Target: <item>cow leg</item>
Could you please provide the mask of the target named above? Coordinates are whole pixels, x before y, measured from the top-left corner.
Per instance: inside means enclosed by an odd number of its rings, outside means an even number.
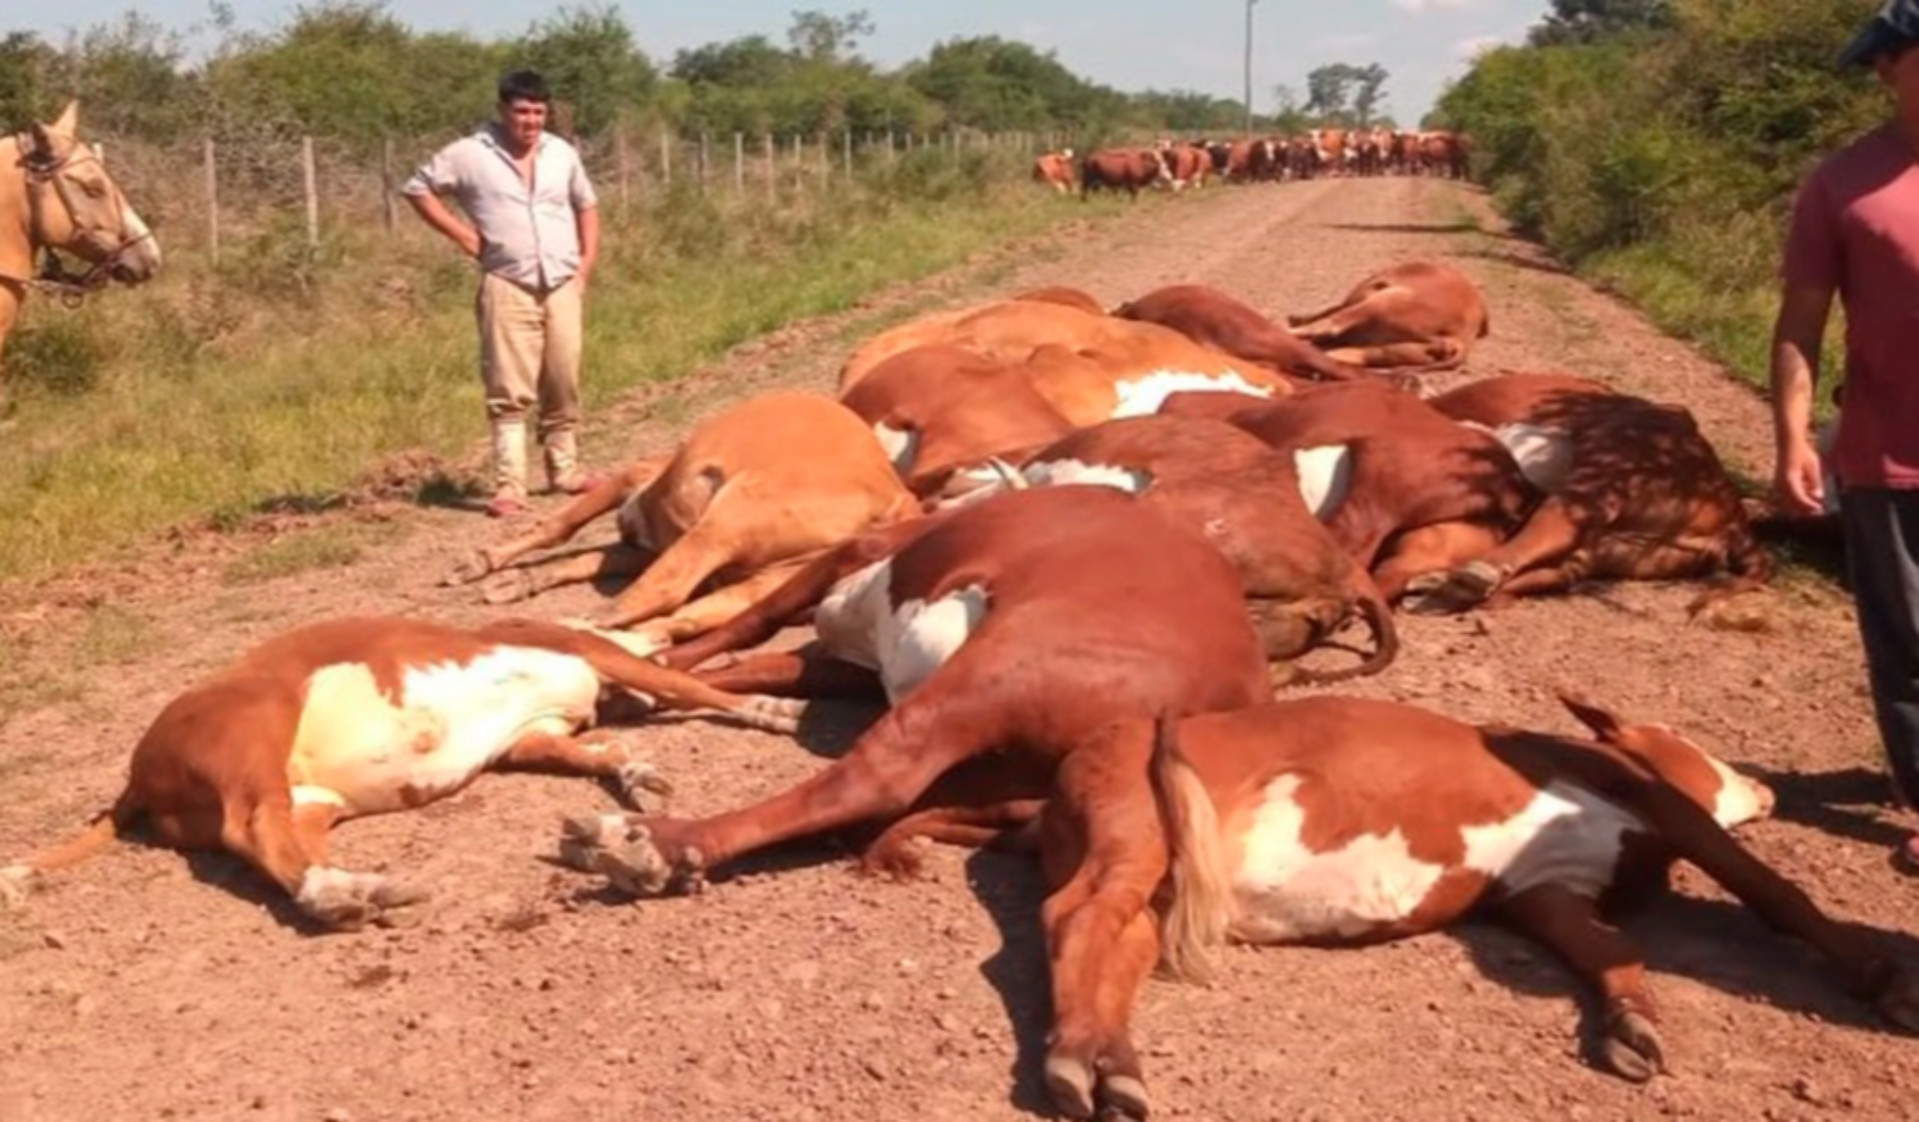
[[[1007,701],[999,659],[991,643],[966,646],[931,679],[863,735],[848,754],[797,786],[753,806],[696,821],[616,815],[569,819],[564,827],[560,856],[574,868],[606,874],[615,886],[634,895],[659,895],[675,889],[697,890],[709,869],[770,845],[874,820],[889,820],[904,814],[952,766],[1004,742]]]
[[[1169,866],[1157,800],[1147,780],[1148,740],[1083,747],[1061,765],[1055,797],[1048,803],[1042,828],[1043,862],[1054,889],[1041,908],[1052,976],[1054,1020],[1045,1063],[1045,1079],[1057,1109],[1073,1118],[1145,1119],[1150,1105],[1129,1026],[1131,1009],[1160,952],[1159,932],[1150,903]]]
[[[1420,597],[1414,610],[1429,614],[1463,611],[1487,600],[1496,592],[1514,592],[1514,575],[1569,557],[1577,548],[1584,531],[1566,502],[1556,495],[1541,503],[1523,526],[1511,538],[1457,569],[1410,582],[1407,591]]]
[[[1548,884],[1522,892],[1501,904],[1501,917],[1551,949],[1580,975],[1597,985],[1605,1002],[1600,1058],[1611,1071],[1637,1083],[1647,1081],[1666,1067],[1657,1027],[1659,1015],[1646,983],[1646,973],[1641,955],[1618,930],[1604,923],[1594,902],[1560,885]]]
[[[356,930],[369,922],[387,924],[400,920],[399,910],[426,899],[425,892],[379,874],[358,874],[326,865],[303,844],[303,834],[310,838],[314,830],[311,818],[304,830],[296,822],[292,794],[282,788],[262,797],[238,795],[223,801],[220,844],[260,870],[294,898],[296,905],[310,917],[336,930]]]
[[[661,458],[634,465],[625,472],[607,477],[525,532],[499,545],[480,550],[464,560],[443,582],[450,585],[471,583],[536,550],[555,547],[569,540],[590,522],[622,505],[628,495],[651,483],[666,467],[668,460]]]
[[[527,600],[558,587],[615,579],[631,579],[643,573],[655,555],[650,552],[619,544],[614,544],[537,566],[512,567],[492,573],[483,583],[482,598],[485,603],[497,605]]]
[[[903,880],[919,877],[924,864],[918,843],[924,841],[976,849],[1007,845],[1024,840],[1045,806],[1044,798],[1012,799],[984,806],[949,806],[927,809],[897,821],[866,847],[861,859],[861,870],[867,873]]]
[[[796,559],[762,569],[737,582],[723,586],[680,607],[668,617],[636,629],[638,633],[648,638],[661,650],[706,633],[734,618],[780,587],[803,567],[804,559]]]
[[[1498,535],[1489,527],[1477,523],[1453,522],[1423,527],[1403,533],[1395,539],[1386,557],[1372,571],[1373,578],[1388,601],[1396,603],[1407,594],[1409,584],[1423,576],[1443,576],[1462,564],[1485,555],[1499,544]]]
[[[595,778],[609,783],[624,805],[645,813],[657,813],[673,790],[651,762],[639,756],[621,736],[602,729],[577,738],[540,733],[528,734],[511,746],[495,766],[500,770]]]
[[[695,672],[695,677],[712,687],[734,693],[808,699],[828,698],[885,699],[884,689],[875,672],[816,651],[762,652],[726,661],[712,669]]]
[[[1452,340],[1409,341],[1359,346],[1341,346],[1337,337],[1328,337],[1323,344],[1326,354],[1335,361],[1362,368],[1416,370],[1423,372],[1439,372],[1457,368],[1464,361],[1464,348]]]

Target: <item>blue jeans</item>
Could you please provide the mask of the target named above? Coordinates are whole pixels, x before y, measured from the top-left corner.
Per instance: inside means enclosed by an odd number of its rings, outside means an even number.
[[[1919,810],[1919,491],[1846,489],[1841,499],[1848,565],[1867,662],[1876,718],[1895,786],[1909,806]]]

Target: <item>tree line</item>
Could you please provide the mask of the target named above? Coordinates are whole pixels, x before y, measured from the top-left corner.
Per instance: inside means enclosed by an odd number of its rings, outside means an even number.
[[[55,42],[18,30],[0,38],[0,123],[13,127],[50,116],[68,96],[82,97],[93,130],[167,145],[204,137],[233,140],[310,135],[371,143],[384,136],[428,137],[469,129],[492,103],[492,83],[504,69],[526,65],[547,74],[563,107],[561,126],[589,139],[619,127],[659,127],[727,134],[972,130],[1055,132],[1087,138],[1126,132],[1235,133],[1245,125],[1241,102],[1190,90],[1124,92],[1077,75],[1051,53],[1001,36],[955,37],[897,68],[878,67],[860,52],[876,25],[866,12],[795,11],[782,38],[758,33],[655,57],[615,8],[593,4],[564,8],[516,35],[493,38],[415,30],[374,1],[323,0],[298,7],[284,25],[267,32],[243,30],[232,5],[221,0],[198,35],[212,40],[212,48],[190,58],[187,35],[135,13]],[[1345,67],[1313,79],[1311,104],[1282,100],[1279,114],[1256,121],[1262,129],[1298,123],[1309,115],[1336,116],[1377,103],[1384,70]]]

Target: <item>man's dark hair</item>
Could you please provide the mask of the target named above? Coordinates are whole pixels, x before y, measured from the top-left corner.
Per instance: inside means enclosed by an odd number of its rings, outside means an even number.
[[[508,104],[517,101],[527,101],[542,104],[550,104],[553,95],[545,78],[537,72],[529,70],[520,70],[506,74],[498,83],[498,99],[501,104]]]

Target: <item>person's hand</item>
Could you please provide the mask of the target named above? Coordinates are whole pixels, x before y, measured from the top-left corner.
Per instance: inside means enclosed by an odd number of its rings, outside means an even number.
[[[1824,513],[1826,499],[1822,464],[1812,441],[1803,435],[1791,439],[1780,449],[1774,483],[1777,499],[1788,512],[1800,514]]]
[[[579,296],[583,302],[586,297],[589,289],[590,273],[586,271],[581,271],[575,275],[574,280]]]

